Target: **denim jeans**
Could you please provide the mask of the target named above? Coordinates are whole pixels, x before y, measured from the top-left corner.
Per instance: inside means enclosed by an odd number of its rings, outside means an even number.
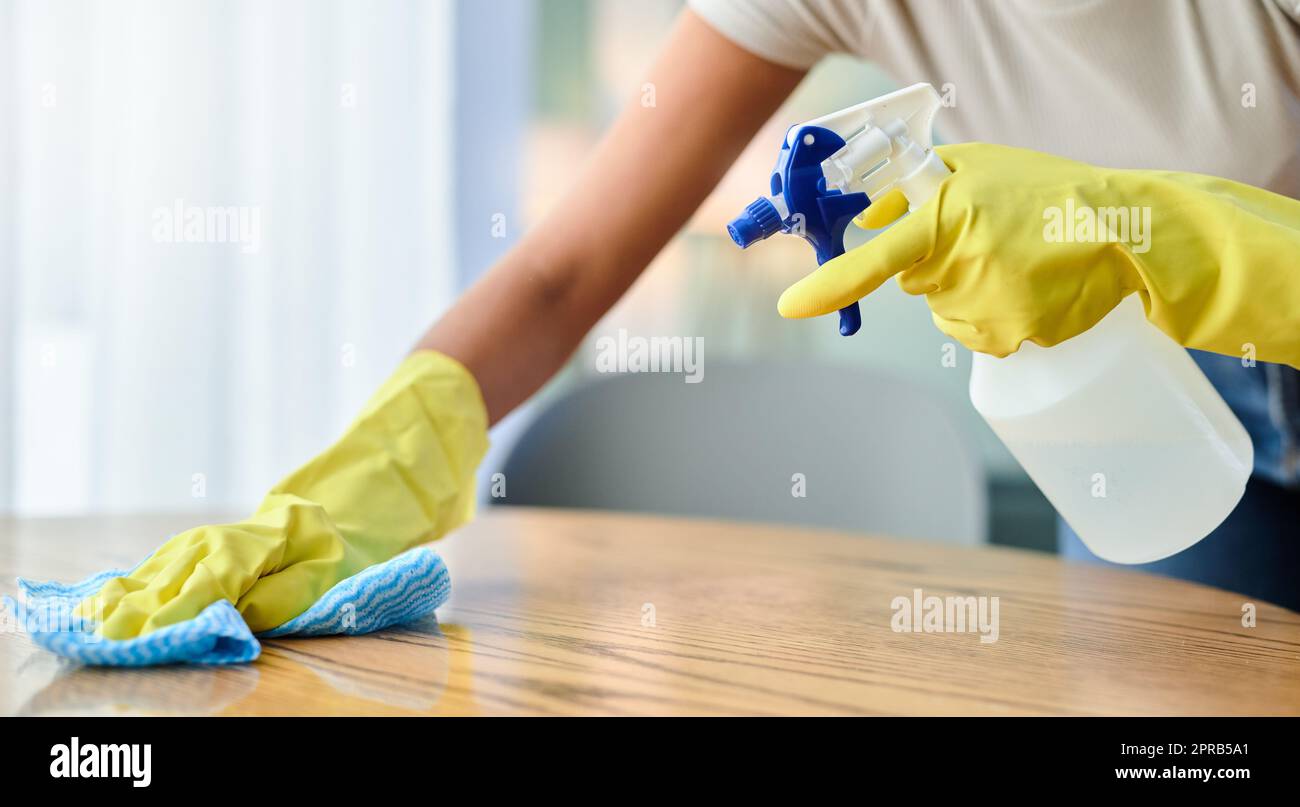
[[[1230,516],[1212,533],[1196,545],[1170,558],[1129,568],[1194,581],[1237,592],[1300,611],[1300,371],[1285,366],[1260,363],[1252,367],[1243,367],[1240,358],[1190,351],[1196,361],[1250,433],[1255,451],[1255,470],[1242,499]],[[1058,521],[1058,549],[1068,559],[1105,563],[1093,555],[1063,521]]]

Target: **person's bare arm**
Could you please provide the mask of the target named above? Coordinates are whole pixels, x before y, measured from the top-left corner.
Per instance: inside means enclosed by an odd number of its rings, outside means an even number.
[[[749,140],[799,82],[803,72],[766,62],[728,41],[688,10],[682,14],[647,79],[655,86],[656,106],[646,108],[635,98],[622,112],[565,198],[548,217],[484,275],[423,337],[416,348],[438,350],[461,361],[478,380],[493,424],[531,395],[564,364],[587,332],[622,295],[713,188]]]

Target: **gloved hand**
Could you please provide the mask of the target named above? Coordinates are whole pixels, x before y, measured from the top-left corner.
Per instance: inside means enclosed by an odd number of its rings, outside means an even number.
[[[894,274],[905,293],[926,295],[937,328],[972,349],[1001,357],[1016,351],[1024,340],[1051,347],[1096,325],[1126,294],[1139,293],[1150,321],[1185,347],[1239,356],[1252,344],[1258,360],[1300,366],[1300,201],[1231,181],[1202,175],[1163,171],[1106,169],[1032,151],[972,142],[938,148],[952,172],[933,198],[872,241],[827,263],[785,291],[777,306],[784,317],[808,317],[830,313],[868,294]],[[896,190],[877,201],[860,216],[861,227],[882,228],[908,208]],[[1126,234],[1105,224],[1123,207],[1130,226]],[[1099,211],[1101,224],[1090,235],[1078,222]]]
[[[100,622],[100,633],[110,639],[128,638],[195,617],[211,603],[225,598],[235,604],[253,632],[267,631],[302,613],[336,583],[409,548],[437,538],[472,518],[474,507],[474,473],[487,448],[487,415],[477,384],[469,372],[454,359],[427,350],[411,355],[374,395],[340,440],[273,488],[251,518],[235,524],[198,527],[173,537],[130,575],[109,581],[99,593],[78,605],[77,614]]]

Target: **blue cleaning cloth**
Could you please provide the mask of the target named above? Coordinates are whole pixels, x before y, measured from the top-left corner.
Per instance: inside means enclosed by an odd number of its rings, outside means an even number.
[[[58,655],[84,664],[112,666],[146,666],[176,663],[221,664],[250,662],[260,655],[260,644],[231,602],[224,600],[212,604],[194,618],[130,640],[109,640],[95,634],[92,627],[72,618],[72,611],[81,600],[97,592],[107,580],[130,573],[112,569],[74,584],[17,579],[25,603],[4,596],[3,602],[38,645]],[[450,578],[443,560],[432,550],[421,546],[371,567],[335,585],[305,612],[272,630],[259,634],[263,638],[367,633],[427,616],[446,601],[450,592]]]

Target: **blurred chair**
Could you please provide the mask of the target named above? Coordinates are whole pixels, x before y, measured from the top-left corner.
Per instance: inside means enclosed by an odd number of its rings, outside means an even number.
[[[725,363],[708,362],[701,383],[686,384],[683,375],[646,373],[606,376],[587,381],[545,410],[527,428],[510,453],[505,468],[507,496],[495,504],[608,509],[805,525],[970,544],[983,543],[987,532],[987,494],[983,468],[976,452],[934,395],[889,375],[833,367]],[[800,473],[807,496],[795,495]]]

